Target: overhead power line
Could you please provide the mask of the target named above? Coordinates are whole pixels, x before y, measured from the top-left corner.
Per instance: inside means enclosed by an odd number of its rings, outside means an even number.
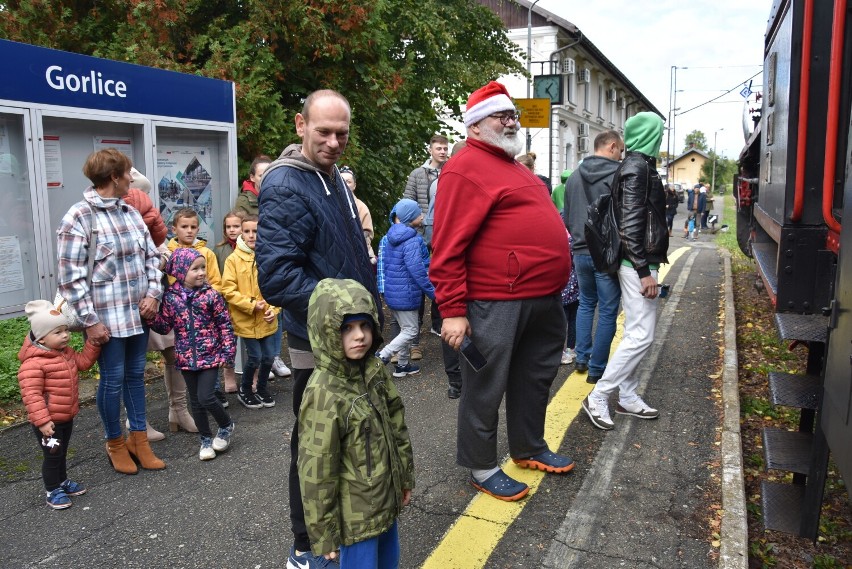
[[[718,100],[719,99],[739,88],[755,77],[759,75],[763,72],[762,69],[756,73],[743,81],[737,83],[735,86],[721,94],[705,102],[679,113],[676,113],[675,116],[680,116]]]

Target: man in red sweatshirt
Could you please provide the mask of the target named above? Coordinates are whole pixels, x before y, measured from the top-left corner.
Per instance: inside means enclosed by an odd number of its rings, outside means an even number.
[[[471,470],[471,483],[477,489],[504,501],[522,499],[529,491],[528,486],[507,476],[500,468],[496,448],[499,406],[505,394],[508,438],[511,457],[518,466],[556,473],[570,472],[575,463],[569,458],[550,451],[544,439],[544,424],[550,388],[559,367],[566,324],[559,297],[572,269],[566,231],[558,214],[534,173],[513,159],[523,148],[517,111],[504,85],[493,81],[471,94],[466,108],[467,146],[444,165],[436,198],[433,243],[434,252],[430,273],[443,319],[441,338],[456,350],[467,335],[488,361],[478,372],[466,363],[462,365],[462,391],[458,415],[457,464]]]

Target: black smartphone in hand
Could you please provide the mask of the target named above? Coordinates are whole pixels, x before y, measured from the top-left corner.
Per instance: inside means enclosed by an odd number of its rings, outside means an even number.
[[[461,354],[473,369],[476,372],[480,371],[486,364],[488,362],[482,354],[467,335],[465,335],[460,346],[460,352]]]

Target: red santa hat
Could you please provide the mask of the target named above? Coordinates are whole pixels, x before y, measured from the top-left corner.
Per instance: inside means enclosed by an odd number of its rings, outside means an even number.
[[[486,85],[475,91],[471,94],[467,102],[466,111],[464,117],[464,124],[467,127],[478,122],[484,118],[492,114],[504,111],[515,111],[515,106],[505,86],[496,81],[491,81]]]

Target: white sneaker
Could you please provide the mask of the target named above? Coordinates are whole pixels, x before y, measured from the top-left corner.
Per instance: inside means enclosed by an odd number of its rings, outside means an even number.
[[[582,401],[582,406],[595,427],[605,430],[610,430],[614,428],[614,424],[610,416],[607,399],[599,397],[591,393]]]
[[[199,453],[199,459],[203,461],[215,459],[216,457],[216,453],[212,445],[212,441],[210,437],[201,437],[201,445]]]
[[[561,365],[567,365],[573,363],[575,359],[575,351],[569,348],[566,348],[562,353],[561,361]]]
[[[628,401],[620,400],[616,407],[616,414],[629,415],[644,419],[657,419],[659,416],[659,411],[649,406],[638,395],[636,397]]]
[[[288,367],[281,359],[279,356],[276,356],[274,360],[272,368],[272,372],[276,375],[280,377],[288,377],[292,375],[291,371]]]

